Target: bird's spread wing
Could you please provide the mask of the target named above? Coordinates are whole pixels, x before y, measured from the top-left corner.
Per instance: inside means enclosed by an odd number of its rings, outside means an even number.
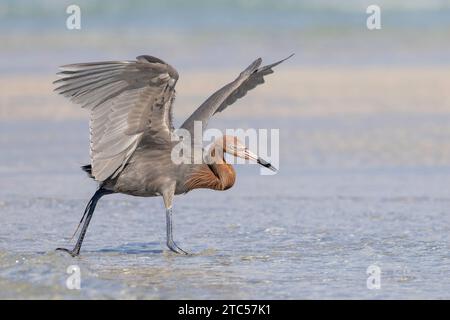
[[[202,121],[202,128],[205,129],[210,118],[215,114],[224,110],[228,106],[232,104],[237,100],[245,96],[247,92],[260,84],[264,83],[264,76],[271,74],[273,72],[272,68],[293,56],[291,55],[288,57],[275,63],[261,67],[262,60],[260,57],[256,60],[242,72],[240,74],[234,81],[224,86],[212,95],[182,124],[181,128],[189,130],[192,136],[194,133],[194,121]]]
[[[90,110],[90,153],[92,169],[92,174],[97,181],[104,181],[109,178],[113,178],[122,170],[142,139],[156,143],[162,143],[170,141],[170,136],[173,129],[171,108],[175,95],[175,85],[178,79],[178,73],[174,68],[157,58],[149,56],[138,56],[135,61],[120,61],[85,63],[62,66],[58,74],[61,78],[54,82],[59,85],[55,90],[75,102]]]

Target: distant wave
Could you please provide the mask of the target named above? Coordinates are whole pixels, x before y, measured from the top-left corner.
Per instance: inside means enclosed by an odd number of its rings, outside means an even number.
[[[151,0],[112,0],[108,1],[90,0],[59,1],[53,0],[2,0],[0,4],[0,40],[2,44],[0,60],[9,62],[0,66],[0,71],[5,71],[53,69],[55,65],[77,60],[120,58],[140,53],[149,53],[166,57],[184,66],[201,65],[215,65],[234,66],[237,61],[246,61],[256,56],[277,59],[293,52],[297,54],[291,63],[331,65],[410,64],[450,64],[450,42],[444,41],[450,37],[450,0],[265,0]],[[369,32],[366,27],[366,7],[376,2],[382,9],[382,31]],[[82,31],[68,31],[65,25],[67,5],[72,3],[79,5],[82,11]],[[33,59],[25,58],[21,55],[33,51]]]
[[[189,10],[200,16],[205,12],[214,11],[219,15],[222,9],[243,10],[265,10],[269,12],[298,10],[304,13],[321,11],[333,13],[338,12],[359,12],[374,2],[367,0],[347,0],[343,1],[333,0],[216,0],[173,0],[169,1],[165,0],[131,0],[127,1],[115,0],[106,1],[96,0],[78,0],[73,3],[82,7],[92,15],[98,15],[120,13],[125,16],[132,12],[138,12],[143,9],[149,9],[173,12],[179,10]],[[60,13],[69,3],[56,0],[42,0],[38,1],[20,0],[3,0],[0,4],[0,17],[47,17]],[[377,0],[376,4],[388,11],[433,11],[450,9],[450,0]]]

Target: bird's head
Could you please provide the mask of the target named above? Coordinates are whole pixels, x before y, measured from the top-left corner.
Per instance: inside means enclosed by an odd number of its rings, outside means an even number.
[[[263,159],[256,154],[249,150],[236,136],[225,135],[215,140],[211,150],[213,158],[215,156],[214,152],[226,153],[243,159],[256,161],[259,164],[275,172],[278,170],[268,162]]]

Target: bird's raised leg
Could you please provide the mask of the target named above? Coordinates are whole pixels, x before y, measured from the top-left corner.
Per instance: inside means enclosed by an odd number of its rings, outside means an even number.
[[[185,254],[187,255],[188,253],[182,249],[175,243],[173,239],[172,212],[172,202],[174,193],[172,191],[163,194],[164,201],[166,209],[166,222],[167,242],[167,247],[172,251],[179,254]]]
[[[64,248],[58,248],[55,250],[68,252],[72,257],[78,256],[89,224],[94,212],[97,203],[99,199],[103,196],[113,192],[100,188],[96,192],[90,200],[87,205],[81,220],[80,224],[84,221],[79,237],[76,243],[74,248],[71,250]]]

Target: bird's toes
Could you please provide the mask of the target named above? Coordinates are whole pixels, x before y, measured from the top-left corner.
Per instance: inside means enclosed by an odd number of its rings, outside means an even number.
[[[179,254],[185,255],[189,255],[189,253],[182,249],[174,242],[171,242],[167,243],[168,248],[173,252]]]
[[[181,254],[186,255],[190,255],[190,253],[180,248],[178,248],[178,253]]]
[[[64,248],[57,248],[54,250],[59,251],[61,251],[66,252],[73,257],[78,256],[78,253],[77,253],[72,250],[71,250]]]

